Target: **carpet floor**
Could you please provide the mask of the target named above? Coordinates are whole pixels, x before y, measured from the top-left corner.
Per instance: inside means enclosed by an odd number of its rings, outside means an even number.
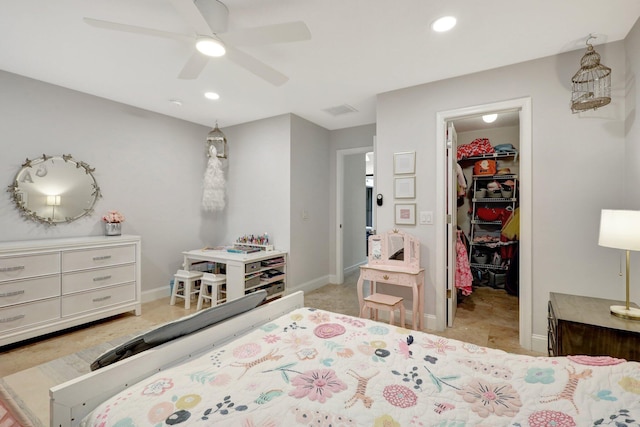
[[[16,415],[23,420],[19,425],[26,427],[32,426],[37,427],[49,427],[49,388],[73,379],[90,372],[90,364],[99,356],[108,350],[127,341],[132,335],[127,335],[63,357],[23,370],[0,379],[0,399],[10,402],[14,402],[13,409],[21,412]],[[6,427],[1,423],[0,427]]]

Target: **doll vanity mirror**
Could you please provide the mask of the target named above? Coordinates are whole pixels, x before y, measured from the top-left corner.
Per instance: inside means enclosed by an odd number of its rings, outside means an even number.
[[[377,282],[412,288],[412,305],[413,329],[423,328],[424,285],[424,269],[420,267],[420,243],[417,238],[397,229],[393,229],[382,234],[369,236],[369,243],[368,264],[360,266],[360,274],[357,285],[361,314],[363,310],[365,293],[363,286],[365,281],[369,281],[368,295],[376,294],[376,286]]]
[[[369,238],[369,246],[368,263],[371,265],[385,265],[398,267],[400,268],[415,269],[419,268],[420,248],[418,239],[413,236],[396,229],[385,232],[386,233],[379,235],[371,235]]]
[[[25,218],[49,225],[71,222],[92,212],[96,201],[101,196],[99,187],[93,175],[94,169],[84,162],[75,160],[71,155],[50,156],[44,154],[40,157],[26,160],[21,166],[8,190],[16,207]]]

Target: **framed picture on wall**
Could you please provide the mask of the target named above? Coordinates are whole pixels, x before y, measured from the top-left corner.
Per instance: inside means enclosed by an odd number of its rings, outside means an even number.
[[[394,194],[396,199],[405,199],[409,198],[411,199],[415,198],[415,176],[407,177],[395,178]]]
[[[395,224],[402,225],[415,225],[416,221],[416,204],[395,204]]]
[[[415,152],[401,152],[399,153],[394,153],[394,174],[415,174]]]

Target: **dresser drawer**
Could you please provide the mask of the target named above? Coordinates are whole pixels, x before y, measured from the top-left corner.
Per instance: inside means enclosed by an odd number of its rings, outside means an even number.
[[[118,284],[126,283],[135,281],[136,277],[135,265],[131,264],[121,266],[102,268],[70,273],[63,273],[62,278],[62,294],[65,294],[90,290]]]
[[[60,271],[60,256],[57,251],[56,253],[49,253],[33,255],[16,256],[14,257],[10,256],[0,258],[0,282],[11,280],[40,276],[59,273]]]
[[[62,296],[62,317],[73,316],[78,314],[128,302],[134,302],[136,299],[136,288],[134,283],[117,286],[96,290],[88,292]]]
[[[41,323],[54,321],[60,318],[60,302],[58,297],[46,300],[11,306],[4,308],[0,308],[0,332],[4,333],[13,330],[33,326]]]
[[[399,283],[399,274],[382,271],[368,270],[364,276],[364,279],[376,282],[391,283]]]
[[[37,300],[60,296],[60,275],[54,275],[52,276],[47,276],[30,279],[20,280],[0,283],[0,307],[35,301]]]
[[[126,246],[118,246],[102,248],[78,250],[79,251],[66,251],[62,253],[62,271],[65,272],[129,263],[134,263],[136,254],[134,245],[128,245]]]

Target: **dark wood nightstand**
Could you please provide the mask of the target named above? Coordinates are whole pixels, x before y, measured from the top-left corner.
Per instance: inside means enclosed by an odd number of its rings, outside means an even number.
[[[640,361],[640,321],[627,320],[612,315],[609,309],[610,305],[624,305],[624,301],[619,301],[557,293],[550,293],[550,298],[548,306],[548,351],[550,356],[581,355],[601,356],[606,355],[629,360]],[[630,305],[637,307],[636,303]]]

